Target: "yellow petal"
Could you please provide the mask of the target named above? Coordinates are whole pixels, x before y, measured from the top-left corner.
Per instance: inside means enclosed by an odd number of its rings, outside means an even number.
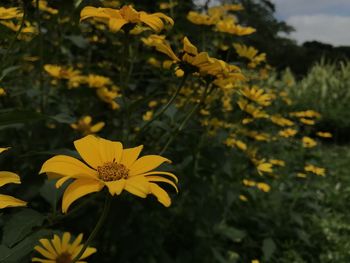
[[[150,27],[155,31],[158,32],[162,30],[164,26],[164,24],[160,18],[151,14],[151,15],[144,12],[140,12],[140,21],[141,21]]]
[[[177,184],[178,180],[178,178],[173,174],[168,172],[156,171],[152,172],[144,173],[143,176],[154,175],[166,175],[173,178]]]
[[[84,259],[95,253],[96,253],[97,249],[96,251],[96,248],[88,247],[84,252],[80,259]]]
[[[79,234],[78,236],[73,242],[70,246],[68,252],[72,254],[76,253],[77,248],[81,243],[83,238],[83,234]]]
[[[162,164],[162,163],[167,162],[171,163],[171,161],[166,158],[163,157],[158,155],[148,155],[142,157],[135,161],[135,163],[129,168],[130,170],[129,172],[130,176],[138,175],[144,173],[148,172],[156,168]]]
[[[100,148],[100,154],[103,161],[103,163],[115,161],[115,162],[119,163],[122,156],[123,147],[121,143],[120,142],[116,142],[100,138],[99,146]]]
[[[30,260],[33,262],[48,263],[54,263],[57,261],[52,260],[42,259],[35,257]]]
[[[183,42],[183,48],[185,52],[190,54],[193,55],[197,55],[198,53],[198,51],[196,47],[191,43],[187,37],[184,37]]]
[[[0,187],[9,183],[21,184],[20,183],[20,177],[16,174],[12,172],[4,171],[0,171]]]
[[[116,32],[120,31],[120,30],[124,25],[128,23],[126,20],[122,19],[118,19],[110,18],[109,21],[109,28],[112,32]]]
[[[150,186],[150,190],[153,195],[156,196],[157,200],[166,207],[169,207],[171,204],[171,200],[169,196],[165,190],[164,190],[156,184],[151,183]]]
[[[67,176],[74,178],[96,178],[97,172],[86,165],[77,159],[69,156],[63,155],[58,155],[51,158],[44,163],[39,173],[48,173],[56,175]]]
[[[121,193],[125,186],[126,181],[125,179],[121,179],[116,181],[105,182],[105,184],[108,188],[109,191],[112,196],[115,195],[119,195]]]
[[[71,238],[71,234],[68,232],[64,232],[63,237],[62,235],[62,240],[61,245],[62,251],[67,251],[69,247],[69,243]]]
[[[146,177],[148,181],[153,182],[163,182],[169,184],[175,188],[176,192],[178,192],[178,189],[175,183],[168,179],[162,177],[156,176],[148,176]]]
[[[72,177],[67,176],[63,176],[65,177],[62,177],[57,181],[55,185],[57,187],[55,188],[60,188],[64,183],[70,179],[72,179]]]
[[[26,206],[27,202],[23,201],[8,195],[4,195],[0,194],[0,209],[2,209],[7,207],[11,207]]]
[[[98,166],[103,165],[104,161],[100,155],[100,140],[98,137],[91,135],[87,135],[89,136],[86,136],[81,139],[74,141],[74,145],[76,149],[85,162],[89,164],[92,167],[96,169]]]
[[[44,249],[54,256],[56,255],[56,256],[58,255],[54,248],[53,247],[51,242],[47,239],[40,239],[39,241]],[[36,249],[41,247],[39,246],[35,246],[34,249],[40,253],[42,253]]]
[[[1,153],[9,149],[9,147],[5,148],[0,148],[0,153]]]
[[[55,250],[58,252],[62,251],[61,240],[59,236],[55,234],[53,240],[52,238],[51,242]]]
[[[96,133],[100,131],[105,125],[105,124],[104,122],[100,122],[96,124],[91,127],[91,131],[92,133]]]
[[[120,163],[124,165],[124,166],[128,168],[129,167],[136,161],[139,155],[143,148],[143,145],[141,145],[137,147],[124,149],[122,152],[122,157],[120,161]]]
[[[173,27],[174,23],[174,20],[170,17],[162,13],[158,12],[157,13],[153,13],[154,16],[158,16],[158,17],[163,19],[164,20],[168,23],[172,25]]]
[[[87,179],[83,178],[85,179],[78,179],[76,180],[68,186],[64,193],[62,200],[62,213],[66,213],[70,205],[75,201],[81,197],[91,193],[100,191],[103,188],[104,184],[96,180]]]
[[[80,21],[93,17],[108,19],[109,17],[106,13],[102,12],[98,8],[90,6],[86,6],[81,10],[80,17]]]
[[[146,180],[146,178],[142,176],[138,176],[136,177],[132,177],[126,180],[125,186],[124,189],[130,193],[140,197],[143,198],[145,198],[150,191],[149,186],[150,183]]]
[[[39,253],[46,258],[54,260],[56,257],[56,255],[51,253],[45,249],[40,246],[37,246],[33,248]]]
[[[122,144],[119,142],[115,142],[101,138],[96,137],[92,135],[88,135],[81,139],[75,141],[74,143],[75,147],[84,160],[91,166],[96,169],[97,167],[102,165],[107,162],[113,162],[111,161],[119,162],[121,157],[122,151]]]

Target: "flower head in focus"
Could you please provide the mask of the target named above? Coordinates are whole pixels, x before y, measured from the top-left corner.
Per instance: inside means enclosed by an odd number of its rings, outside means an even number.
[[[60,178],[56,183],[56,187],[61,187],[63,183],[70,179],[74,180],[67,188],[64,193],[62,201],[62,212],[66,213],[70,205],[75,201],[85,195],[95,192],[101,191],[104,187],[108,188],[109,192],[112,196],[121,194],[124,189],[134,195],[144,198],[149,194],[155,195],[159,202],[167,207],[171,205],[171,200],[167,192],[159,186],[156,182],[166,183],[172,186],[177,190],[177,178],[173,173],[153,170],[165,162],[171,161],[159,155],[148,155],[138,158],[143,146],[124,149],[121,143],[99,138],[92,135],[89,135],[74,142],[75,147],[86,164],[75,158],[64,155],[58,155],[46,161],[42,167],[40,173],[47,173],[49,177]],[[175,180],[175,184],[171,179]]]
[[[164,21],[169,24],[173,25],[174,23],[173,19],[169,17],[162,13],[157,13],[149,14],[143,11],[138,11],[134,9],[131,5],[126,5],[119,9],[105,8],[88,6],[82,9],[80,16],[82,21],[88,19],[92,19],[107,25],[112,32],[117,32],[121,30],[125,25],[131,25],[130,30],[138,24],[143,24],[147,26],[156,32],[160,32],[165,26]]]
[[[71,235],[69,232],[65,232],[61,238],[55,234],[52,240],[46,239],[39,239],[40,245],[34,246],[34,250],[35,250],[42,255],[45,259],[35,257],[31,260],[32,262],[51,263],[70,263],[78,254],[83,247],[83,244],[81,244],[83,238],[83,234],[79,234],[77,238],[71,241]],[[92,247],[87,247],[83,255],[76,261],[82,263],[87,261],[79,261],[85,259],[98,251]]]

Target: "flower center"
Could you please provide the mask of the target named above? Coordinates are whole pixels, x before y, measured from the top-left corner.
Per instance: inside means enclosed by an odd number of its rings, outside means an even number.
[[[125,179],[128,177],[129,173],[129,169],[128,169],[122,164],[121,164],[114,162],[108,162],[103,165],[97,167],[98,177],[102,180],[106,182],[111,181],[116,181],[121,179]]]
[[[56,259],[56,263],[71,263],[72,261],[71,255],[69,253],[65,252],[63,252],[63,253],[59,255]]]

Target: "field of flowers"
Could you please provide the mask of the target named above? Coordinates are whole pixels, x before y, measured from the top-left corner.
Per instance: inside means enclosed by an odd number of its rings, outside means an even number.
[[[0,12],[0,84],[0,187],[0,263],[32,262],[53,263],[113,262],[152,263],[156,262],[247,263],[274,262],[350,262],[350,217],[343,212],[348,209],[350,156],[345,134],[350,130],[348,105],[350,69],[347,63],[340,65],[317,64],[303,80],[297,80],[290,71],[277,72],[268,62],[268,55],[252,46],[249,36],[262,33],[239,21],[236,14],[245,12],[244,4],[196,5],[190,1],[63,1],[30,0],[24,1],[1,1]]]

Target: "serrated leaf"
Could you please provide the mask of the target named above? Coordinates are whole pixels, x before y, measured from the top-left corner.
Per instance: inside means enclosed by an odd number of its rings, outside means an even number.
[[[2,241],[3,244],[9,246],[7,247],[11,247],[18,242],[31,232],[34,227],[41,226],[45,218],[46,217],[32,209],[24,209],[19,212],[12,215],[6,224],[4,225]]]

